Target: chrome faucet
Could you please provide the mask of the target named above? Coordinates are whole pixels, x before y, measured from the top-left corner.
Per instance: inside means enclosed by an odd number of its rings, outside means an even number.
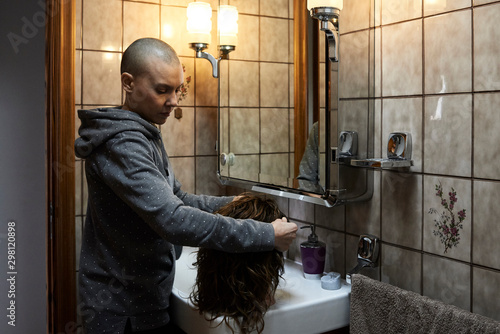
[[[347,283],[351,284],[351,275],[359,272],[365,267],[376,267],[378,258],[379,250],[379,239],[372,235],[361,235],[358,244],[357,265],[347,273],[346,278]]]

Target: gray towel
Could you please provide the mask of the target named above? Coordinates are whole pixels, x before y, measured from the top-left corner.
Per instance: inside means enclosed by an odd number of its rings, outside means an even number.
[[[352,276],[350,316],[350,334],[389,334],[393,333],[424,334],[452,334],[470,333],[485,334],[500,334],[500,323],[492,319],[466,311],[454,306],[408,291],[399,288],[367,277],[357,274]]]

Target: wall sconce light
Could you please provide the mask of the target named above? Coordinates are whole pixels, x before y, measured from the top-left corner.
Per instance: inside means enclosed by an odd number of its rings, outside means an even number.
[[[338,62],[338,18],[343,7],[343,0],[307,0],[307,7],[310,12],[310,16],[320,21],[320,29],[325,32],[327,38],[329,51],[329,59],[333,62]]]
[[[219,50],[219,58],[217,59],[210,54],[203,51],[207,48],[211,38],[211,20],[212,12],[210,4],[202,2],[193,2],[188,4],[187,13],[188,18],[187,23],[187,28],[190,38],[190,48],[196,51],[196,58],[204,58],[210,61],[212,68],[212,74],[214,78],[218,78],[219,72],[218,64],[220,60],[227,59],[230,52],[235,50],[237,43],[238,21],[238,13],[235,6],[219,6],[218,21],[218,27],[220,39],[218,48]]]
[[[219,5],[218,23],[218,27],[220,39],[219,44],[221,49],[230,49],[232,52],[236,46],[238,41],[237,37],[238,29],[238,12],[236,7],[227,5]]]

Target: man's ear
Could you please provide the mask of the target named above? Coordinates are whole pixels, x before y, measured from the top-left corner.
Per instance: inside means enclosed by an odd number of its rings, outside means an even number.
[[[127,72],[123,72],[121,75],[121,79],[122,87],[125,91],[125,92],[129,93],[133,90],[134,86],[134,78],[131,74]]]

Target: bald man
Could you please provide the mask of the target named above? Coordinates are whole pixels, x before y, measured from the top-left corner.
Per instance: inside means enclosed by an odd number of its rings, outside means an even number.
[[[256,252],[277,249],[284,252],[296,236],[297,225],[278,218],[271,224],[248,219],[240,220],[213,214],[215,210],[233,200],[233,197],[220,197],[190,194],[181,190],[181,185],[176,179],[163,144],[157,125],[164,124],[177,104],[181,86],[184,80],[182,66],[174,50],[162,40],[146,38],[133,42],[123,54],[121,69],[121,83],[126,95],[124,105],[120,107],[77,111],[82,124],[75,145],[75,154],[85,160],[85,170],[89,192],[88,207],[82,240],[79,275],[80,311],[86,333],[170,333],[176,331],[169,323],[169,300],[174,279],[176,255],[174,245],[200,246],[230,252]]]

